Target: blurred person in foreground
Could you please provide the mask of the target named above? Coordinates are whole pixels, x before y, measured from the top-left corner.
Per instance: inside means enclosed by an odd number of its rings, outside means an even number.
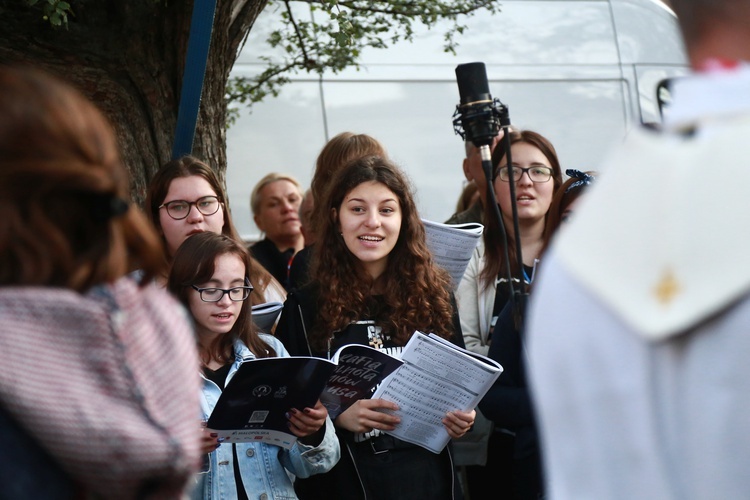
[[[0,383],[0,440],[2,444],[3,498],[182,498],[190,478],[199,466],[199,390],[198,361],[193,331],[183,307],[164,290],[136,283],[127,273],[140,268],[146,280],[160,272],[163,259],[159,240],[142,214],[130,201],[128,175],[121,161],[112,129],[101,113],[72,87],[37,70],[20,67],[0,67],[0,232]]]
[[[664,499],[748,498],[750,476],[745,472],[750,461],[750,331],[750,261],[747,257],[749,217],[747,191],[750,180],[745,148],[750,131],[750,0],[672,0],[694,73],[673,85],[672,100],[661,131],[635,129],[603,166],[605,173],[549,248],[529,304],[528,340],[530,377],[541,434],[551,499],[659,498]]]

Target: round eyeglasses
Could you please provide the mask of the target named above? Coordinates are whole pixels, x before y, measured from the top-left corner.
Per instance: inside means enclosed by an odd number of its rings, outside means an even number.
[[[226,289],[211,287],[205,288],[201,288],[194,285],[189,285],[194,289],[199,292],[200,299],[205,302],[220,302],[226,293],[232,302],[240,302],[247,299],[254,288],[247,279],[245,280],[246,286],[242,286]]]
[[[189,202],[185,200],[175,200],[162,204],[158,208],[166,208],[168,215],[175,220],[181,220],[186,218],[189,214],[192,206],[194,205],[198,211],[205,216],[213,215],[218,211],[221,204],[217,196],[204,196],[193,202]]]
[[[508,166],[499,168],[498,176],[502,182],[509,182],[512,175],[514,182],[519,182],[525,172],[533,183],[543,183],[549,181],[552,176],[553,172],[552,168],[546,167],[531,167],[527,168],[517,167],[506,167]]]

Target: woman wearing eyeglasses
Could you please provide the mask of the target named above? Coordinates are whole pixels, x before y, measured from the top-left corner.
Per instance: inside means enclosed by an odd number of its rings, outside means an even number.
[[[535,472],[537,461],[535,432],[527,433],[533,426],[529,399],[522,367],[522,350],[520,337],[514,329],[510,308],[503,312],[510,298],[508,264],[512,273],[511,282],[516,289],[522,278],[527,285],[531,283],[536,265],[549,235],[545,230],[553,195],[562,182],[561,168],[553,145],[544,136],[529,130],[509,132],[512,165],[508,164],[505,141],[499,141],[492,154],[493,176],[492,183],[507,236],[508,261],[505,256],[504,236],[493,207],[486,207],[485,219],[486,223],[483,241],[475,251],[457,291],[461,326],[467,348],[488,356],[493,342],[503,342],[504,348],[500,362],[504,368],[497,385],[501,386],[503,407],[479,405],[481,413],[497,425],[490,438],[488,452],[488,467],[466,467],[470,492],[483,491],[489,481],[496,492],[500,483],[504,495],[514,498],[537,498],[539,477]],[[523,266],[519,267],[517,259],[510,184],[515,181],[515,200],[518,216],[519,235]]]
[[[226,206],[227,198],[218,178],[208,165],[192,156],[187,156],[166,163],[154,176],[149,186],[146,202],[147,214],[162,237],[166,248],[166,260],[170,261],[178,248],[189,236],[205,231],[227,235],[241,242]],[[251,280],[257,288],[251,299],[253,304],[275,301],[282,302],[287,298],[284,288],[260,265],[253,265]]]
[[[193,317],[202,367],[203,385],[201,405],[204,421],[208,418],[225,385],[242,363],[254,359],[289,355],[281,342],[271,335],[259,334],[252,323],[249,297],[254,293],[250,278],[252,265],[250,256],[243,244],[230,237],[208,231],[190,237],[176,250],[166,286],[188,309]],[[319,401],[314,408],[289,409],[289,428],[299,439],[290,450],[263,443],[219,444],[215,435],[204,435],[203,452],[209,454],[209,470],[198,476],[192,498],[296,498],[290,476],[305,477],[330,470],[340,457],[340,450],[333,426],[324,407]]]

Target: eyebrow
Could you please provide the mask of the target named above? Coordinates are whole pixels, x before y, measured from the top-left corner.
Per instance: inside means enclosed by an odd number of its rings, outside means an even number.
[[[231,284],[229,285],[236,283],[242,283],[240,284],[244,286],[245,280],[244,276],[243,278],[239,278],[233,279],[229,282]],[[218,285],[220,284],[220,280],[211,278],[204,283],[209,284]]]
[[[541,162],[533,162],[529,165],[532,167],[540,167],[553,168]],[[520,167],[520,164],[514,162],[513,161],[512,166],[516,167]],[[506,166],[508,165],[504,165],[502,166]]]
[[[265,199],[269,200],[283,200],[287,199],[291,197],[299,197],[299,194],[295,192],[279,195],[272,195]]]
[[[218,199],[219,199],[219,196],[215,194],[207,194],[205,195],[201,195],[197,197],[196,197],[194,201],[197,201],[203,198],[210,197],[214,197]],[[165,201],[162,203],[169,203],[172,201],[185,201],[189,202],[190,201],[184,198],[176,198],[174,199],[169,201]]]
[[[367,203],[365,199],[359,198],[351,198],[346,202],[349,203],[354,202],[363,203]],[[396,203],[399,201],[397,199],[393,198],[388,198],[377,203],[380,204],[387,203],[391,202]]]

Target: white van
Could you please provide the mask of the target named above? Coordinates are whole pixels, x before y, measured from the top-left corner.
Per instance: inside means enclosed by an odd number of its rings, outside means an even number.
[[[246,110],[227,133],[227,185],[233,217],[241,234],[251,241],[259,236],[250,214],[249,195],[255,183],[271,170],[294,175],[305,186],[309,185],[318,153],[329,138],[344,130],[372,135],[386,146],[391,157],[408,173],[415,187],[421,217],[442,222],[452,214],[465,181],[461,165],[465,150],[461,138],[453,132],[452,117],[459,99],[454,67],[467,62],[485,62],[491,94],[508,107],[512,125],[519,128],[532,129],[548,137],[557,149],[563,168],[599,169],[603,154],[635,124],[660,121],[655,88],[663,78],[686,75],[688,68],[674,13],[658,0],[502,0],[499,14],[480,13],[464,21],[468,28],[461,37],[456,56],[443,52],[442,26],[416,33],[414,43],[404,42],[385,50],[369,50],[363,54],[361,71],[349,70],[337,75],[297,75],[278,95],[254,106],[250,115]],[[232,72],[237,75],[254,75],[262,69],[259,54],[269,54],[264,42],[272,12],[263,12],[253,28],[250,37]]]

